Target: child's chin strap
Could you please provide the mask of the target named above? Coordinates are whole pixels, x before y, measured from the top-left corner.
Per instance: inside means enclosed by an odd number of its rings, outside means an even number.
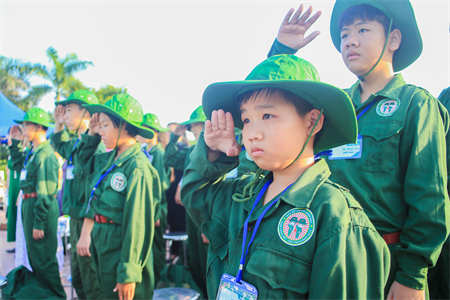
[[[391,18],[389,27],[388,31],[386,35],[386,39],[384,47],[382,52],[378,60],[375,64],[371,69],[370,71],[363,75],[357,76],[357,78],[361,81],[365,81],[365,77],[369,75],[377,66],[381,60],[384,54],[387,47],[388,41],[389,43],[390,32],[392,27],[393,21],[393,19]]]
[[[253,191],[262,174],[265,171],[260,168],[259,167],[252,181],[245,186],[242,194],[237,193],[233,194],[232,199],[237,202],[245,202],[249,200],[253,197]],[[313,127],[301,151],[295,160],[290,163],[287,167],[283,168],[284,169],[288,168],[289,167],[297,161],[301,156],[306,148],[307,145],[314,132],[323,113],[324,109],[322,108],[318,117],[315,122]],[[249,190],[248,195],[247,194],[247,190]]]
[[[115,149],[119,150],[118,149],[118,146],[120,138],[120,136],[122,125],[122,119],[120,119],[119,130],[118,138],[116,144]]]
[[[86,111],[86,110],[85,108],[80,122],[77,128],[76,132],[78,135],[78,132],[83,121]]]

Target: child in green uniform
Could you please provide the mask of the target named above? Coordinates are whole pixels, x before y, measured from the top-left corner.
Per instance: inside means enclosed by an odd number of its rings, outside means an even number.
[[[170,169],[164,163],[164,149],[162,145],[159,141],[160,135],[164,135],[170,129],[162,127],[157,116],[153,114],[149,113],[144,115],[144,120],[141,126],[149,128],[154,131],[154,137],[151,139],[146,138],[138,135],[137,139],[141,144],[143,153],[147,156],[152,165],[158,173],[161,183],[162,192],[161,197],[161,201],[157,206],[155,213],[155,231],[152,248],[153,255],[155,286],[156,287],[161,277],[161,272],[164,268],[166,264],[166,242],[163,237],[167,224],[168,207],[166,197],[166,192],[170,184]]]
[[[194,146],[178,150],[177,142],[180,136],[184,134],[187,129],[194,134],[196,142],[204,126],[206,119],[202,106],[199,106],[191,115],[189,120],[179,124],[171,134],[164,157],[164,163],[169,166],[179,170],[185,170],[190,162],[190,154],[194,148]],[[200,230],[188,216],[186,216],[186,228],[189,237],[187,242],[188,260],[188,264],[193,278],[197,284],[203,291],[206,295],[206,258],[208,250],[208,242],[206,238]],[[175,197],[175,201],[179,197],[183,178],[181,179]]]
[[[11,159],[14,169],[22,169],[20,175],[20,188],[23,192],[22,215],[23,225],[29,261],[36,279],[47,290],[51,291],[56,298],[65,299],[66,295],[62,286],[56,254],[57,246],[57,225],[59,214],[59,207],[56,198],[58,183],[58,170],[59,166],[54,151],[46,137],[46,129],[54,125],[49,123],[49,116],[42,108],[31,108],[25,115],[23,120],[13,120],[17,123],[24,125],[23,136],[33,144],[32,149],[25,154],[22,150],[19,129],[15,125],[10,132],[12,143],[10,147]],[[44,295],[36,295],[37,298]]]
[[[438,101],[424,89],[405,83],[401,74],[395,74],[412,64],[421,54],[422,42],[411,4],[406,0],[389,1],[337,0],[332,13],[330,29],[333,44],[341,54],[346,67],[360,79],[350,88],[346,90],[351,99],[358,115],[358,126],[360,139],[353,157],[342,155],[342,149],[333,149],[333,153],[328,160],[334,181],[350,189],[388,245],[391,253],[391,273],[385,290],[387,298],[422,299],[427,297],[427,270],[434,266],[449,232],[449,207],[447,189],[445,137],[448,127],[448,112]],[[301,16],[301,9],[290,19],[292,9],[283,21],[276,41],[269,54],[292,53],[309,43],[310,39],[304,37],[305,32],[313,22],[307,20],[312,10]]]
[[[191,155],[191,164],[185,172],[182,190],[183,203],[192,219],[203,231],[210,241],[208,257],[208,297],[214,299],[224,273],[237,277],[231,281],[248,283],[256,287],[259,299],[381,299],[389,270],[389,253],[386,245],[357,202],[346,189],[328,180],[330,172],[324,160],[315,161],[313,152],[356,141],[357,131],[355,114],[349,98],[342,90],[319,81],[318,73],[310,63],[294,56],[283,55],[270,58],[258,65],[245,80],[212,84],[203,93],[203,106],[210,121],[206,122],[205,129]],[[243,142],[250,156],[261,169],[255,174],[225,180],[226,173],[238,165],[240,148],[234,137],[234,126],[242,128]]]
[[[86,173],[94,173],[90,197],[83,209],[88,213],[93,209],[95,223],[92,230],[92,240],[91,251],[104,299],[149,299],[153,296],[154,279],[153,270],[152,245],[154,230],[155,203],[160,202],[161,192],[158,174],[142,151],[140,145],[136,140],[137,135],[149,138],[153,138],[153,131],[141,126],[143,115],[141,106],[132,96],[125,94],[114,95],[105,105],[95,104],[83,105],[92,115],[89,126],[89,133],[81,135],[79,159],[80,165]],[[101,140],[106,148],[115,150],[102,154],[95,154]],[[86,217],[85,222],[92,221]]]
[[[82,208],[86,205],[90,191],[88,177],[91,174],[85,174],[81,169],[78,162],[78,156],[80,152],[80,142],[81,134],[88,130],[91,114],[81,105],[85,104],[98,104],[98,98],[92,92],[85,90],[78,90],[69,96],[67,100],[56,102],[56,106],[54,114],[55,118],[55,130],[51,137],[55,149],[67,162],[66,175],[63,196],[62,213],[70,216],[70,222],[71,242],[74,246],[71,251],[71,264],[72,284],[76,291],[77,295],[80,299],[100,299],[102,294],[94,267],[94,263],[90,253],[91,234],[93,222],[94,214],[92,210],[88,213]],[[71,139],[68,133],[64,128],[65,123],[68,130],[76,132],[77,136]],[[102,143],[98,147],[96,154],[104,153],[106,149]],[[84,223],[85,218],[91,219],[91,222]]]

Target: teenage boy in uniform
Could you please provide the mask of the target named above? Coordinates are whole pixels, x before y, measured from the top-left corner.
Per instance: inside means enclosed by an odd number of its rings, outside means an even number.
[[[179,170],[185,170],[190,162],[190,154],[195,146],[193,146],[179,150],[177,144],[179,137],[184,134],[187,129],[194,134],[196,142],[204,126],[206,119],[202,106],[199,106],[191,115],[189,120],[179,124],[171,134],[164,157],[164,161],[166,165]],[[186,227],[189,238],[187,242],[188,254],[188,263],[193,278],[197,284],[203,291],[206,295],[206,258],[208,250],[208,242],[206,238],[200,230],[188,216],[186,216]],[[180,192],[183,178],[181,179],[175,195],[175,202],[180,196]]]
[[[192,220],[200,227],[210,241],[208,257],[208,296],[212,300],[219,291],[219,299],[225,299],[231,291],[218,289],[238,281],[241,285],[235,285],[238,295],[256,288],[259,299],[381,299],[389,271],[389,253],[386,245],[358,204],[347,190],[327,179],[331,175],[325,160],[314,161],[314,152],[344,144],[355,142],[357,135],[356,119],[351,101],[342,90],[319,81],[318,73],[309,62],[290,55],[280,55],[267,59],[256,67],[245,80],[212,84],[204,92],[202,104],[209,119],[191,156],[191,163],[185,173],[182,190],[182,200]],[[243,129],[243,142],[251,157],[261,169],[255,174],[225,180],[225,174],[238,165],[240,148],[234,137],[234,126]],[[254,286],[244,291],[239,287],[248,285]]]
[[[159,175],[162,191],[161,196],[161,200],[157,205],[155,213],[155,232],[152,246],[154,270],[155,288],[161,278],[161,272],[166,265],[166,241],[163,237],[167,224],[168,207],[166,195],[166,192],[170,184],[170,169],[164,163],[164,155],[165,151],[160,141],[160,134],[163,135],[170,129],[161,126],[159,119],[156,115],[150,113],[144,114],[144,120],[141,126],[148,128],[154,131],[154,136],[150,139],[138,135],[137,139],[141,144],[142,152],[148,157],[149,161],[158,173]]]
[[[85,174],[81,169],[78,162],[79,148],[79,143],[82,135],[89,127],[90,113],[81,105],[86,104],[98,104],[99,102],[95,94],[86,90],[77,90],[69,96],[67,100],[56,102],[56,106],[54,114],[55,120],[55,129],[51,139],[56,150],[67,162],[66,175],[64,189],[62,210],[63,214],[70,215],[71,242],[78,247],[73,247],[71,253],[71,265],[72,283],[76,291],[77,295],[80,299],[98,299],[102,298],[101,289],[97,277],[93,260],[90,253],[91,236],[94,214],[92,210],[88,213],[82,209],[88,200],[90,183],[88,180],[89,174]],[[97,149],[96,154],[107,152],[102,142]],[[71,139],[68,133],[64,128],[64,123],[68,130],[76,132],[77,136]],[[85,218],[91,219],[91,222],[85,222]]]
[[[14,169],[22,169],[20,176],[20,188],[23,192],[22,214],[23,226],[29,262],[37,281],[50,291],[59,299],[66,299],[66,295],[62,285],[56,256],[57,244],[57,225],[59,214],[59,206],[56,197],[58,182],[58,173],[59,165],[54,151],[46,137],[46,129],[51,126],[47,112],[40,108],[31,108],[25,115],[23,120],[13,120],[17,123],[23,124],[23,137],[29,140],[33,145],[32,149],[25,154],[22,149],[19,130],[16,125],[12,127],[10,133],[12,144],[9,148]]]
[[[334,45],[341,53],[347,68],[360,79],[347,91],[358,114],[358,127],[361,141],[355,149],[354,158],[336,155],[339,149],[333,150],[333,154],[328,160],[334,181],[350,189],[388,245],[391,253],[391,271],[385,292],[388,299],[421,299],[427,297],[427,269],[434,266],[449,231],[448,219],[449,209],[447,190],[447,181],[445,137],[448,127],[448,114],[446,109],[424,89],[405,83],[401,74],[395,74],[412,64],[421,54],[422,42],[411,4],[405,0],[389,1],[337,0],[333,10],[330,28]],[[289,22],[293,10],[289,11],[280,28],[278,37],[269,54],[292,53],[309,43],[317,33],[305,38],[304,34],[317,18],[317,14],[308,21],[311,9],[301,16],[302,6]]]

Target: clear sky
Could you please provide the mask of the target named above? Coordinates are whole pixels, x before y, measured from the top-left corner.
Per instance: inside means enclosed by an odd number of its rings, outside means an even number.
[[[200,105],[204,89],[213,82],[244,79],[255,66],[265,59],[283,18],[291,7],[297,8],[301,2],[297,1],[70,1],[42,1],[0,0],[0,55],[48,64],[45,50],[52,45],[62,57],[69,53],[76,53],[81,60],[92,61],[95,65],[75,75],[87,86],[98,88],[103,85],[124,86],[142,105],[145,113],[150,112],[157,114],[163,124],[173,121],[181,122],[187,120],[191,112]],[[450,16],[450,5],[448,0],[412,1],[425,49],[420,58],[402,73],[407,82],[424,87],[437,97],[442,90],[450,85],[450,36],[449,32]],[[332,44],[329,32],[329,23],[334,1],[321,1],[313,0],[304,3],[324,12],[311,30],[321,30],[321,35],[297,55],[313,63],[319,71],[322,81],[344,88],[351,86],[357,79],[346,68],[339,53]],[[54,94],[48,94],[39,105],[46,110],[53,110]],[[41,83],[40,79],[33,79],[32,83]]]

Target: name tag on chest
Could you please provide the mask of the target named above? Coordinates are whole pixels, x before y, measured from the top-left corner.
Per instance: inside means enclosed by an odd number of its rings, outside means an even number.
[[[66,180],[70,180],[74,179],[74,165],[68,165],[66,169]]]
[[[246,282],[242,281],[239,283],[236,282],[236,278],[234,276],[227,274],[223,274],[221,278],[216,300],[225,300],[234,299],[238,300],[242,299],[249,300],[256,300],[258,297],[258,292],[256,288],[252,285]]]
[[[26,169],[22,169],[20,175],[20,181],[25,180],[27,175],[27,171]]]
[[[363,140],[362,136],[358,134],[358,139],[356,144],[348,144],[338,147],[332,149],[332,153],[329,157],[330,160],[352,159],[357,159],[361,158],[362,150]]]

